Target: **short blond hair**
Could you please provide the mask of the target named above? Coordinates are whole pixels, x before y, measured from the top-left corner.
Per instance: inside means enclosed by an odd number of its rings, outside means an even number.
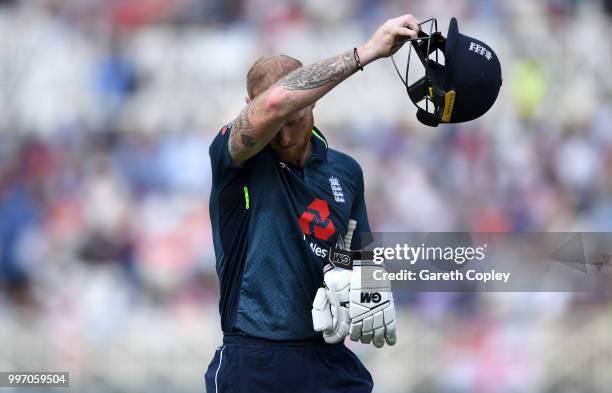
[[[300,61],[287,55],[282,54],[274,56],[264,57],[257,60],[251,67],[247,74],[247,91],[250,98],[252,99],[266,90],[281,78],[303,65]]]

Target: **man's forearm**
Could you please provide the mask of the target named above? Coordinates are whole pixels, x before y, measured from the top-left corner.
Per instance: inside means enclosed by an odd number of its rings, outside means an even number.
[[[283,103],[284,105],[283,112],[289,114],[315,103],[319,99],[352,74],[358,69],[358,65],[353,50],[352,50],[307,66],[300,67],[279,80],[273,88],[280,90],[284,97]],[[361,65],[365,65],[375,59],[366,48],[362,47],[357,50]]]
[[[351,74],[353,73],[357,66],[352,51],[338,55],[310,65],[301,67],[282,78],[278,81],[277,85],[284,89],[292,91],[301,90],[311,90],[328,85],[328,89],[323,89],[318,93],[321,95],[328,91]]]

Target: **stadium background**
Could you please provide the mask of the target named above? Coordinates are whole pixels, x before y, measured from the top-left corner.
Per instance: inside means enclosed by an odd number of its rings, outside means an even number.
[[[611,2],[595,0],[354,1],[206,0],[1,0],[0,13],[0,371],[46,370],[71,371],[72,392],[203,392],[203,373],[221,339],[217,311],[217,283],[208,211],[210,172],[207,150],[213,135],[242,108],[247,67],[260,55],[283,52],[309,63],[362,44],[384,19],[409,12],[421,19],[436,16],[444,33],[451,15],[459,17],[460,30],[490,43],[502,60],[504,84],[495,107],[483,118],[467,124],[430,129],[416,123],[413,109],[388,59],[372,64],[322,99],[315,110],[316,121],[333,146],[355,156],[364,169],[371,224],[375,231],[612,231],[612,94]],[[609,392],[612,381],[612,309],[607,299],[586,293],[426,294],[398,298],[399,345],[381,350],[350,343],[375,376],[376,392],[581,393]]]

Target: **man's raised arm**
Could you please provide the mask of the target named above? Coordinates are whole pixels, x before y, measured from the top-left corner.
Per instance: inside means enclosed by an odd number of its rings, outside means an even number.
[[[301,67],[284,76],[268,89],[250,101],[234,121],[228,147],[233,164],[239,165],[263,149],[282,127],[284,122],[294,113],[313,104],[319,99],[357,70],[358,66],[354,51],[350,50],[344,53],[310,65]],[[412,15],[404,15],[385,22],[364,45],[357,48],[357,56],[362,66],[382,57],[388,57],[392,52],[393,45],[403,37],[417,38],[418,22]]]

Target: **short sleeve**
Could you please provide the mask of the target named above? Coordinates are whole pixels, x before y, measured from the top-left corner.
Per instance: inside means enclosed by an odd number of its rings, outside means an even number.
[[[232,165],[231,158],[228,149],[229,137],[232,130],[232,123],[229,123],[224,126],[214,138],[209,148],[209,154],[211,162],[213,184],[219,184],[224,179],[237,172],[241,168]]]
[[[357,221],[357,225],[353,237],[351,244],[351,249],[362,249],[372,242],[372,237],[368,219],[364,193],[364,182],[362,169],[357,164],[357,169],[356,178],[358,191],[351,210],[351,218]]]

